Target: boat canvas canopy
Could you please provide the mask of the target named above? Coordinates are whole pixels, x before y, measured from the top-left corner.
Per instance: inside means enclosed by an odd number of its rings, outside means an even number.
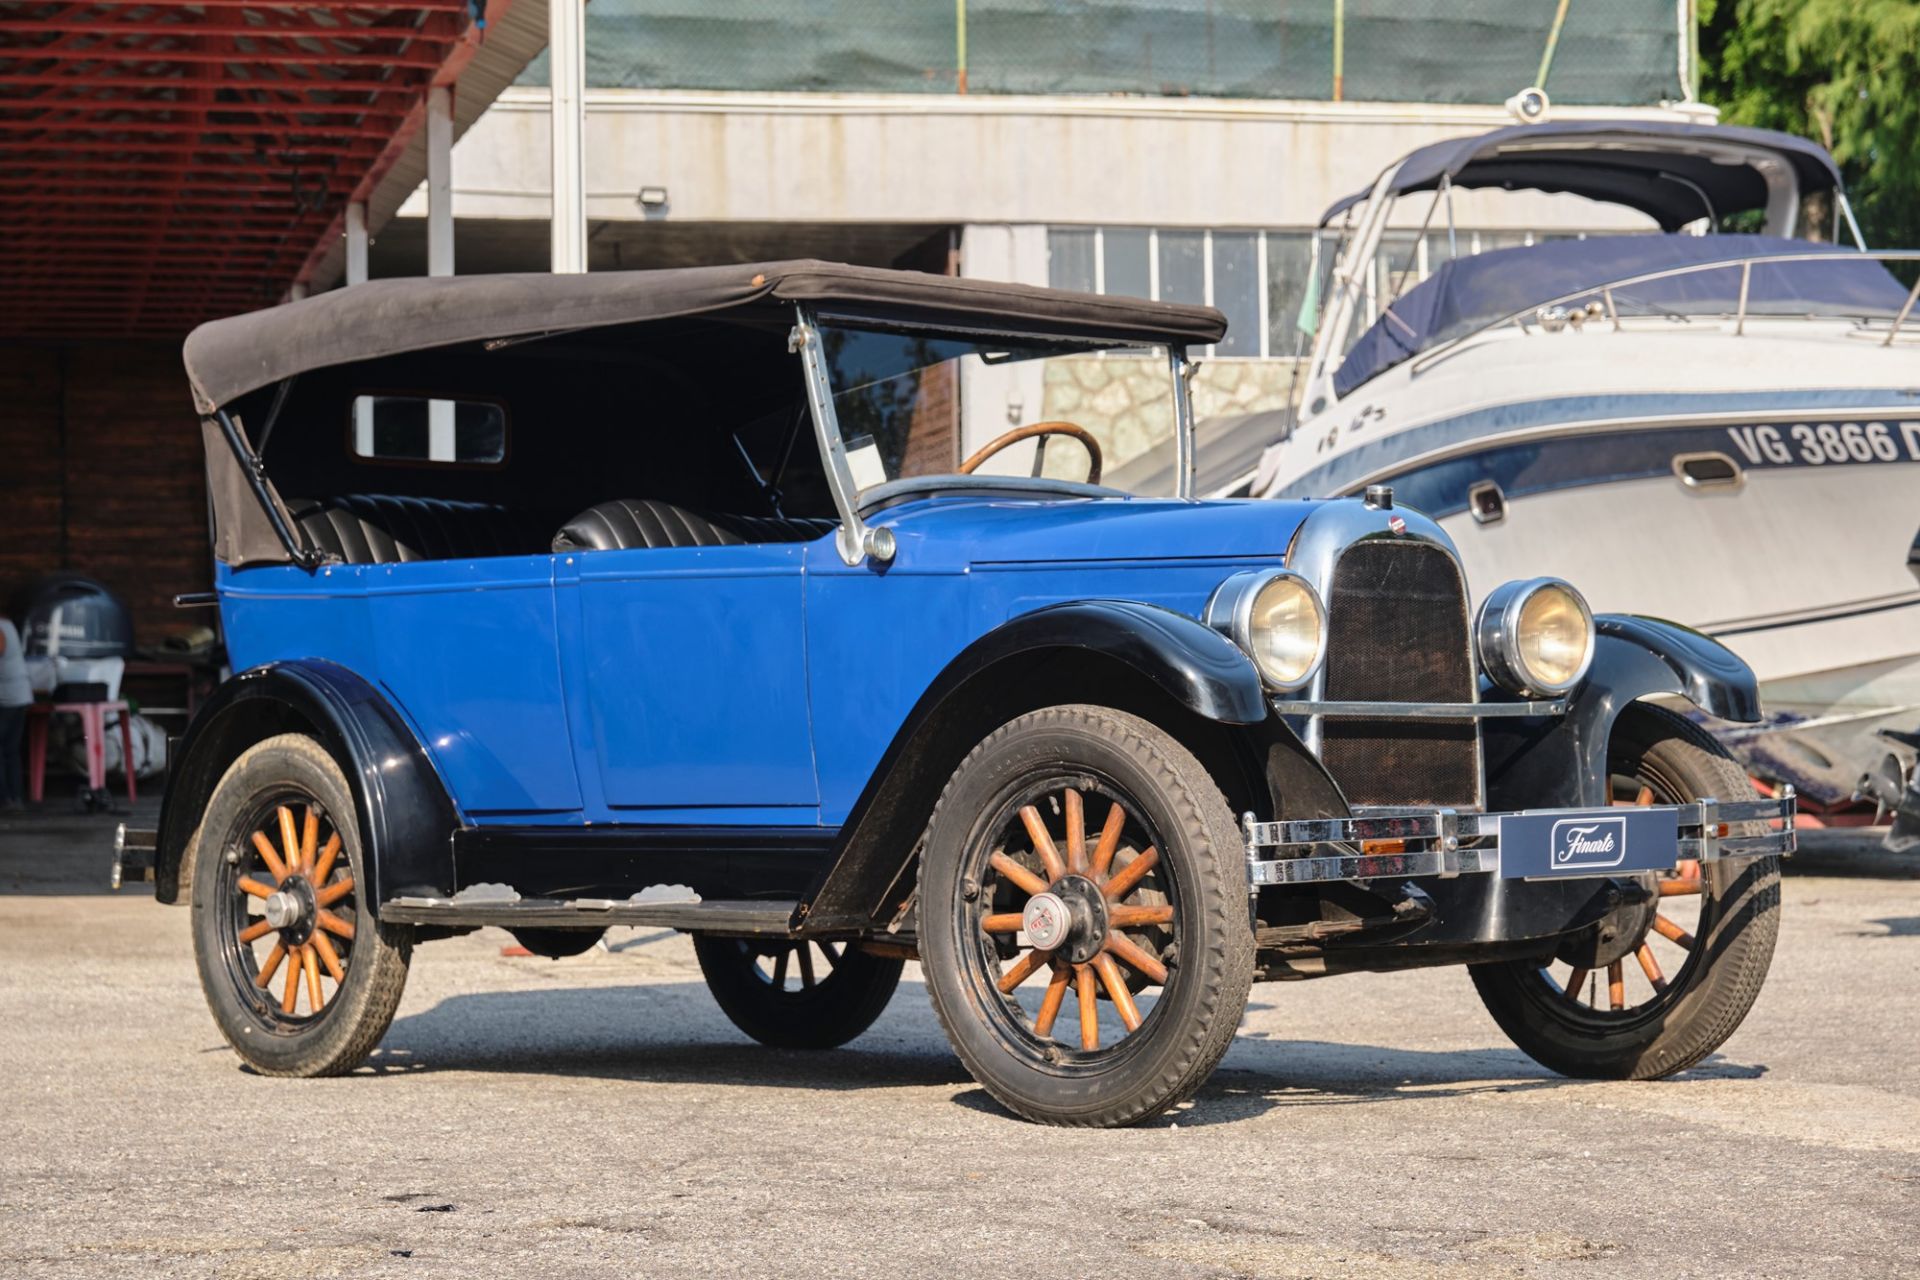
[[[1591,289],[1595,298],[1611,282],[1663,270],[1726,263],[1726,268],[1688,271],[1612,291],[1621,310],[1663,310],[1683,314],[1735,310],[1739,305],[1742,272],[1734,265],[1745,259],[1789,255],[1789,261],[1754,265],[1745,306],[1750,314],[1806,314],[1812,312],[1891,317],[1901,310],[1908,292],[1879,261],[1838,246],[1751,235],[1675,236],[1650,234],[1595,237],[1489,251],[1450,261],[1390,305],[1349,351],[1334,378],[1335,391],[1342,398],[1388,369],[1416,355],[1530,309]],[[1791,260],[1812,253],[1835,261]]]
[[[1511,126],[1480,135],[1446,140],[1414,151],[1400,162],[1385,190],[1392,197],[1438,189],[1443,179],[1458,187],[1569,193],[1638,210],[1652,218],[1667,232],[1698,219],[1766,207],[1770,190],[1765,178],[1754,166],[1754,152],[1767,153],[1792,168],[1801,196],[1840,188],[1841,178],[1829,154],[1814,142],[1776,131],[1733,126],[1653,121],[1569,121]],[[1333,203],[1320,218],[1323,227],[1373,194],[1371,186]]]
[[[1183,346],[1217,342],[1227,330],[1225,316],[1209,307],[1075,293],[1030,286],[804,260],[758,264],[572,275],[529,274],[397,279],[365,283],[302,301],[200,325],[185,341],[184,358],[197,409],[205,416],[256,390],[312,370],[455,345],[720,313],[768,323],[789,323],[795,303],[885,322],[1070,338],[1111,343]]]

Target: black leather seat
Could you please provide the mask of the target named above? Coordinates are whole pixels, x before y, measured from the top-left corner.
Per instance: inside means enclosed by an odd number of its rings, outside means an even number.
[[[391,495],[348,495],[319,501],[289,501],[289,510],[311,544],[349,564],[379,564],[546,553],[547,549],[543,523],[520,512],[494,504]]]
[[[707,547],[739,545],[747,540],[695,514],[668,503],[654,500],[615,499],[595,505],[569,520],[554,537],[551,545],[554,552],[672,547]]]
[[[711,519],[659,500],[616,499],[601,503],[570,519],[554,537],[551,545],[554,552],[675,547],[714,547],[758,543],[811,541],[836,527],[830,520],[723,516]]]

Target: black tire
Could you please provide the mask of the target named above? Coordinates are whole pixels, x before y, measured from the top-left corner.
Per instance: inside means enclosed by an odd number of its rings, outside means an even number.
[[[202,820],[192,888],[193,937],[203,991],[219,1030],[245,1061],[262,1075],[311,1077],[344,1074],[362,1064],[389,1028],[404,989],[413,938],[412,928],[376,923],[358,887],[367,883],[352,793],[338,763],[312,738],[291,733],[263,741],[239,756],[217,785]],[[259,850],[255,832],[275,830],[282,806],[302,820],[311,812],[314,832],[295,849],[312,861],[290,867],[283,841],[274,841],[284,878]],[[303,897],[303,918],[284,929],[267,929],[258,887]],[[259,979],[263,968],[292,992],[278,1001]],[[257,948],[271,939],[275,945],[262,960]],[[310,968],[297,968],[309,952],[315,957]],[[334,917],[330,928],[318,923],[327,912]],[[316,848],[320,831],[328,832],[326,844]],[[309,1012],[297,1012],[303,995]]]
[[[1698,882],[1699,912],[1682,967],[1644,1002],[1621,1010],[1590,1008],[1564,991],[1539,961],[1521,961],[1471,966],[1472,979],[1489,1012],[1518,1048],[1545,1067],[1572,1078],[1655,1079],[1673,1075],[1702,1061],[1732,1035],[1751,1009],[1769,969],[1779,925],[1779,859],[1771,855],[1747,861],[1706,863]],[[1755,798],[1749,778],[1714,739],[1686,718],[1650,704],[1633,704],[1618,719],[1609,748],[1610,774],[1646,788],[1660,804],[1710,797],[1731,802]],[[1637,942],[1649,946],[1655,931],[1643,927]]]
[[[864,952],[848,941],[803,941],[746,939],[695,935],[695,952],[710,990],[722,1010],[738,1029],[762,1044],[783,1049],[823,1050],[839,1047],[865,1032],[885,1009],[896,989],[905,962]]]
[[[1254,966],[1242,848],[1233,813],[1208,772],[1175,738],[1140,717],[1093,705],[1062,705],[1025,714],[992,733],[965,758],[946,785],[926,833],[917,907],[920,951],[932,1002],[955,1051],[974,1078],[1007,1109],[1036,1123],[1112,1128],[1144,1121],[1189,1098],[1210,1075],[1232,1041],[1245,1007]],[[1127,994],[1155,984],[1143,970],[1108,964],[1122,988],[1082,976],[1112,951],[1075,961],[1092,939],[1124,931],[1117,921],[1127,892],[1096,908],[1104,929],[1085,926],[1078,907],[1070,941],[1042,953],[1023,922],[1015,939],[988,932],[988,921],[1035,899],[1031,885],[1052,873],[1032,836],[1025,888],[1003,869],[1020,839],[1003,840],[1009,816],[1044,805],[1070,841],[1075,813],[1084,836],[1103,810],[1124,831],[1130,860],[1080,856],[1103,894],[1129,874],[1132,860],[1145,858],[1152,871],[1132,882],[1167,922],[1123,938],[1161,964],[1158,999],[1143,1019]],[[1001,987],[1038,962],[1052,967],[1052,977],[1035,1015]],[[1052,1035],[1065,998],[1054,987],[1078,993],[1081,1043],[1062,1045]],[[1099,1025],[1101,1000],[1127,1027],[1111,1044]],[[1044,886],[1047,893],[1064,894],[1075,873],[1069,846],[1067,872]],[[1033,948],[1002,975],[999,960],[1018,952],[1020,936]],[[1056,812],[1043,797],[1072,795]],[[1087,1019],[1092,1017],[1095,1048],[1087,1050]]]

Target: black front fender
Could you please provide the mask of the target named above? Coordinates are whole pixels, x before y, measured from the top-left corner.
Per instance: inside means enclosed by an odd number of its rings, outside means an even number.
[[[1596,618],[1596,654],[1586,679],[1563,717],[1519,720],[1488,719],[1484,734],[1489,809],[1498,810],[1560,806],[1589,806],[1609,804],[1607,752],[1615,720],[1635,700],[1662,695],[1680,695],[1717,719],[1749,723],[1761,719],[1757,680],[1745,662],[1714,639],[1675,623],[1629,615],[1602,615]]]
[[[843,826],[826,874],[803,901],[800,919],[814,932],[866,927],[876,915],[898,907],[910,874],[916,845],[940,790],[964,752],[1002,723],[1049,700],[1048,689],[1029,692],[1021,677],[1037,663],[1071,656],[1085,670],[1095,667],[1144,681],[1185,712],[1222,726],[1262,725],[1268,714],[1259,677],[1250,659],[1224,636],[1192,618],[1163,608],[1129,601],[1099,600],[1055,604],[1016,617],[971,642],[931,683],[896,734]],[[1099,697],[1099,689],[1084,686],[1064,700]]]
[[[1044,650],[1079,649],[1113,658],[1140,672],[1194,713],[1222,723],[1255,725],[1267,717],[1261,682],[1250,658],[1222,634],[1190,617],[1165,608],[1117,599],[1054,604],[1014,618],[968,645],[939,676],[921,704],[958,686],[974,674],[1017,654]]]
[[[219,780],[240,754],[259,742],[284,733],[302,733],[314,738],[335,758],[353,788],[370,890],[361,900],[374,905],[399,893],[451,894],[455,888],[451,838],[460,818],[427,754],[399,714],[372,685],[347,668],[321,660],[295,660],[253,668],[226,681],[200,709],[175,753],[161,811],[156,856],[156,895],[161,902],[179,901],[184,883],[190,893],[191,850],[204,810]]]

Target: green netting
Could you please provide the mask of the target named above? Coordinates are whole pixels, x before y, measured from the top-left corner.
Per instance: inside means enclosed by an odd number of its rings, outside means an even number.
[[[1173,96],[1327,99],[1334,96],[1336,0],[934,0],[591,0],[587,7],[587,77],[592,86],[765,91],[955,92],[960,90],[964,25],[965,88],[972,93],[1116,93]],[[1353,100],[1491,103],[1503,100],[1537,78],[1561,0],[1345,0],[1340,28],[1345,98]],[[1636,105],[1679,96],[1679,21],[1674,0],[1569,0],[1546,86],[1556,102]],[[523,76],[523,83],[546,84],[545,54]]]

